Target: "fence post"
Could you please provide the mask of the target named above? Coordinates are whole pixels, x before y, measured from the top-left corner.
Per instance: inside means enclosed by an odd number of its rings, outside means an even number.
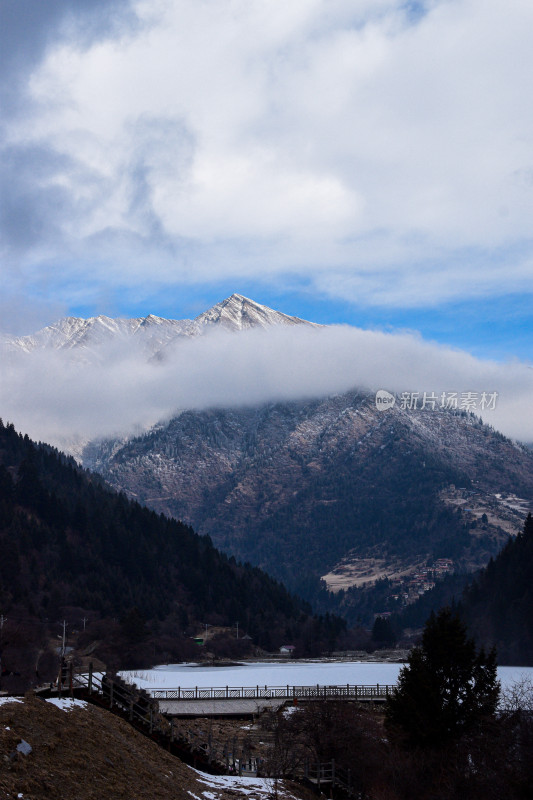
[[[129,708],[129,719],[131,723],[133,720],[133,709],[134,703],[133,699],[130,699]]]
[[[153,731],[153,709],[154,708],[150,707],[150,724],[149,731],[151,735]]]
[[[226,698],[230,697],[229,696],[229,690],[227,685],[226,687]]]
[[[69,663],[69,682],[70,696],[72,699],[73,695],[73,664],[71,660]]]
[[[88,688],[88,692],[90,696],[92,693],[93,673],[93,663],[92,660],[89,664]]]
[[[114,682],[110,681],[110,694],[109,705],[111,709],[113,705],[113,683]]]

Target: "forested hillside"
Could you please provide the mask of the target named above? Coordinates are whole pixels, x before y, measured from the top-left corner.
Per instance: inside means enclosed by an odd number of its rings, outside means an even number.
[[[338,620],[311,618],[308,607],[259,569],[243,566],[216,551],[209,537],[196,535],[191,528],[149,510],[106,488],[99,478],[79,469],[74,462],[46,445],[34,445],[27,436],[18,435],[13,426],[0,424],[0,613],[25,613],[37,619],[57,620],[70,608],[78,608],[88,619],[103,618],[123,622],[122,634],[129,634],[130,644],[158,631],[173,639],[174,654],[178,638],[190,642],[189,635],[205,624],[230,626],[239,620],[242,633],[248,633],[255,643],[270,649],[290,640],[303,650],[331,646],[344,624]]]
[[[464,593],[461,605],[461,614],[478,640],[486,646],[496,646],[500,664],[533,664],[533,519],[530,513],[525,523],[523,532],[514,539],[510,540],[501,552],[470,584]]]
[[[460,615],[477,641],[487,649],[496,647],[499,664],[513,665],[533,665],[533,518],[529,513],[522,531],[516,538],[510,538],[499,554],[488,562],[487,567],[469,575],[463,573],[451,575],[405,609],[393,620],[397,629],[421,627],[430,614],[445,606],[453,606]]]
[[[470,571],[482,566],[501,549],[509,534],[517,534],[525,514],[516,508],[529,508],[533,498],[533,458],[531,452],[519,447],[467,412],[443,410],[410,411],[397,406],[384,413],[376,409],[375,398],[357,391],[330,397],[242,408],[187,411],[145,435],[125,442],[99,442],[86,450],[84,463],[102,474],[111,484],[152,508],[193,524],[196,530],[211,536],[215,545],[266,570],[311,602],[322,602],[320,578],[336,590],[355,587],[343,597],[339,591],[332,606],[352,621],[360,617],[371,624],[374,611],[395,610],[376,595],[374,604],[359,589],[380,578],[406,576],[440,557],[454,561],[454,568]]]

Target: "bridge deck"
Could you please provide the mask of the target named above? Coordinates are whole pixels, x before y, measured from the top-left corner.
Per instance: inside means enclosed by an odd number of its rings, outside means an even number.
[[[204,687],[165,689],[151,689],[150,693],[153,699],[157,700],[161,713],[170,715],[197,716],[254,714],[265,708],[276,708],[288,701],[295,703],[319,699],[331,699],[364,702],[384,702],[395,686],[381,685],[363,686],[359,685],[325,686],[306,686]]]
[[[276,709],[281,707],[286,701],[282,699],[276,699],[266,698],[261,700],[253,699],[224,699],[214,700],[158,700],[159,711],[163,714],[171,716],[245,716],[257,714],[266,709]]]

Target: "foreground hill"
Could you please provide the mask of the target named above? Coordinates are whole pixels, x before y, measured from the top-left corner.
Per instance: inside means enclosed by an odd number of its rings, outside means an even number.
[[[455,569],[473,570],[485,564],[520,527],[533,498],[533,455],[465,412],[440,410],[412,411],[396,406],[385,412],[377,410],[374,397],[354,392],[318,400],[272,404],[258,407],[188,411],[143,436],[124,442],[105,442],[85,450],[86,463],[103,474],[111,484],[156,510],[190,522],[223,549],[260,566],[309,598],[316,598],[321,576],[332,590],[368,585],[379,578],[405,581],[419,568],[439,558],[450,559]]]
[[[274,648],[286,641],[315,643],[320,649],[322,633],[327,638],[333,630],[328,622],[312,619],[303,603],[287,592],[285,588],[257,568],[242,566],[217,551],[208,537],[197,536],[192,529],[172,519],[165,518],[105,488],[100,479],[80,470],[75,463],[42,444],[37,446],[0,421],[0,610],[8,615],[14,609],[39,618],[61,619],[67,608],[80,608],[78,616],[115,618],[122,626],[116,633],[116,646],[124,659],[130,650],[138,656],[149,633],[143,622],[150,621],[150,631],[166,641],[175,658],[180,655],[180,642],[189,643],[188,635],[197,631],[200,622],[229,627],[240,621],[241,633],[248,632],[256,644]]]
[[[78,701],[79,705],[73,707],[68,700],[64,701],[65,710],[30,695],[22,701],[12,702],[0,698],[0,795],[4,798],[30,798],[36,800],[120,800],[127,798],[138,800],[210,800],[215,796],[221,800],[237,800],[241,797],[251,800],[268,800],[270,788],[266,780],[205,775],[189,767],[135,730],[126,722],[110,713]],[[293,800],[300,795],[297,786],[279,780],[277,792],[282,800]],[[27,742],[33,750],[27,755],[16,751],[21,741]]]

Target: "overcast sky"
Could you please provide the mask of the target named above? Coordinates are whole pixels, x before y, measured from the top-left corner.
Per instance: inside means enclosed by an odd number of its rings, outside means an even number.
[[[403,0],[2,0],[0,7],[0,331],[26,334],[65,315],[192,317],[235,291],[283,311],[321,322],[349,324],[381,331],[419,331],[422,337],[504,365],[532,361],[533,277],[531,221],[533,217],[533,4],[528,0]]]

